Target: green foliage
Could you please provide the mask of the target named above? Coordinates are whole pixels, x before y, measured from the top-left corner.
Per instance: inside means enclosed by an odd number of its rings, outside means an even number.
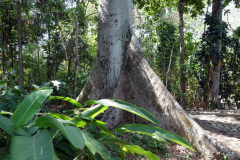
[[[23,88],[19,86],[14,86],[14,88],[10,89],[7,87],[8,86],[3,84],[8,82],[1,81],[1,82],[5,82],[0,85],[0,111],[10,112],[14,112],[15,110],[22,100],[23,99],[27,96],[27,94]]]
[[[149,121],[158,125],[159,125],[159,123],[157,119],[150,113],[139,107],[137,107],[129,103],[123,101],[117,100],[113,100],[103,99],[101,100],[90,100],[86,102],[86,106],[87,105],[99,104],[103,106],[102,108],[104,108],[100,113],[108,108],[103,107],[106,106],[112,106],[117,108],[122,109],[135,114]],[[85,111],[81,114],[84,115],[84,112],[88,112],[89,111]],[[83,116],[86,117],[90,117],[89,115],[87,116]],[[91,113],[90,115],[92,115]],[[91,118],[93,118],[92,116]]]
[[[88,22],[95,22],[91,24],[95,27],[97,22],[92,18],[97,16],[96,15],[88,16],[86,14],[90,4],[97,5],[96,0],[86,1],[81,1],[77,7],[74,5],[77,0],[71,1],[61,0],[56,2],[52,0],[42,0],[36,1],[30,0],[22,0],[22,19],[23,49],[24,88],[30,92],[34,84],[40,86],[42,82],[53,80],[60,80],[68,83],[71,89],[73,80],[72,72],[74,65],[74,58],[73,56],[75,44],[75,28],[73,24],[76,20],[77,17],[76,12],[78,13],[79,21],[79,43],[78,47],[80,64],[79,63],[78,82],[77,87],[81,90],[89,73],[93,58],[96,52],[95,39],[88,36]],[[18,45],[17,14],[16,9],[17,5],[16,1],[4,0],[0,2],[0,18],[0,30],[1,52],[2,56],[0,58],[1,62],[0,73],[2,78],[8,81],[8,86],[13,87],[13,84],[17,84],[19,79],[18,56]],[[72,57],[72,61],[68,61],[69,57]],[[66,62],[70,63],[68,72],[68,65]]]
[[[164,68],[164,69],[167,73],[168,66],[169,68],[170,59],[171,57],[171,68],[174,68],[179,52],[178,45],[177,41],[178,37],[176,34],[176,31],[177,27],[172,23],[166,22],[168,21],[163,20],[163,21],[158,22],[158,24],[156,27],[156,32],[158,39],[159,44],[158,46],[156,60],[156,64],[157,64],[159,68]],[[172,57],[169,56],[171,55],[170,53],[172,52]]]
[[[128,124],[126,125],[120,126],[116,128],[116,131],[119,132],[129,132],[140,133],[150,135],[155,139],[157,140],[166,142],[166,140],[170,140],[177,143],[189,148],[189,149],[194,150],[191,146],[188,145],[186,141],[179,136],[175,134],[160,128],[151,126],[150,125],[138,124]]]
[[[182,157],[184,160],[191,159],[189,156],[190,155],[185,155],[187,156],[182,156]]]
[[[34,116],[36,112],[40,109],[41,105],[52,92],[52,89],[50,88],[42,88],[38,90],[33,92],[23,100],[16,110],[14,112],[10,119],[13,123],[15,128],[17,128],[25,124]]]
[[[146,12],[147,12],[151,15],[155,15],[157,13],[162,14],[162,15],[167,12],[163,11],[166,10],[166,7],[174,7],[178,8],[179,2],[180,1],[170,0],[134,0],[134,2],[136,5],[137,3],[139,8],[144,8]],[[189,13],[193,16],[191,17],[195,17],[199,14],[203,14],[203,10],[205,6],[204,1],[194,0],[185,0],[187,1],[183,1],[183,7],[184,13]]]
[[[167,149],[164,143],[165,142],[161,142],[153,138],[152,136],[138,133],[133,133],[129,134],[129,139],[128,137],[129,143],[131,143],[133,145],[138,145],[142,147],[142,148],[151,152],[158,155],[162,155],[163,153],[167,151]]]
[[[106,110],[108,106],[112,106],[126,110],[136,114],[154,123],[159,124],[155,118],[145,110],[125,102],[117,100],[106,100],[90,101],[86,102],[86,105],[93,104],[97,104],[96,108],[92,109],[88,109],[77,115],[69,116],[57,114],[40,114],[38,111],[49,95],[53,92],[53,88],[40,88],[27,96],[12,115],[9,120],[7,116],[0,115],[0,128],[3,129],[3,133],[7,133],[9,139],[11,139],[9,152],[11,159],[39,159],[37,160],[46,159],[58,159],[57,156],[62,157],[78,157],[85,153],[91,153],[90,157],[94,157],[98,159],[117,159],[108,150],[105,145],[109,146],[113,150],[117,153],[118,157],[122,159],[126,158],[125,152],[134,155],[135,153],[143,155],[149,159],[158,159],[153,153],[143,150],[139,145],[132,145],[120,139],[116,138],[112,132],[105,127],[105,123],[94,119],[96,115]],[[158,140],[169,139],[192,149],[190,145],[182,138],[170,132],[165,131],[161,128],[143,125],[149,129],[142,131],[142,124],[135,124],[133,125],[125,125],[116,129],[117,132],[128,132],[130,131],[144,133]],[[91,124],[101,129],[101,133],[90,133],[85,129],[80,129],[77,127],[91,126]],[[52,99],[60,99],[65,100],[76,105],[77,102],[69,98],[53,97]],[[78,154],[77,149],[82,149],[87,150]],[[3,151],[2,156],[8,154]]]
[[[207,29],[203,34],[201,44],[202,44],[202,48],[197,54],[198,57],[201,63],[208,64],[209,62],[207,61],[211,60],[212,61],[212,65],[216,66],[221,58],[220,54],[219,54],[217,49],[216,46],[217,41],[222,38],[222,34],[226,33],[226,31],[213,16],[208,13],[207,12],[205,19],[205,24],[209,26],[208,27]],[[208,58],[209,56],[210,58],[210,59]]]
[[[35,135],[31,137],[27,136],[14,136],[11,138],[10,155],[11,159],[17,159],[21,160],[32,159],[40,160],[47,159],[53,159],[54,155],[53,145],[51,141],[51,138],[46,128],[42,130],[39,130]],[[27,147],[27,146],[31,146],[32,147]]]
[[[56,99],[63,100],[71,103],[80,108],[82,108],[82,105],[74,100],[74,99],[67,97],[53,96],[49,98],[49,100]]]
[[[237,35],[238,35],[238,28],[233,32],[233,36],[229,36],[228,33],[229,32],[227,24],[224,21],[221,26],[216,20],[208,13],[205,18],[205,22],[208,26],[207,30],[203,34],[201,45],[201,50],[198,51],[196,55],[198,59],[199,71],[199,76],[196,76],[202,89],[202,94],[206,100],[206,93],[208,92],[206,83],[212,85],[211,78],[210,80],[211,66],[215,67],[220,60],[221,70],[221,78],[219,92],[221,99],[225,100],[229,104],[227,100],[233,98],[236,104],[239,100],[239,91],[238,93],[239,87],[236,81],[239,77],[239,65],[240,51],[239,53],[240,47],[240,40]],[[221,53],[217,53],[216,43],[218,39],[222,39],[222,46]],[[210,108],[214,109],[215,107],[210,103]],[[230,96],[234,94],[234,97]],[[214,72],[214,67],[213,70]]]

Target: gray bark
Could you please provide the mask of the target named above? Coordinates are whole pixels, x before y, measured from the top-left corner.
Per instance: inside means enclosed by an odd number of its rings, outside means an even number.
[[[23,87],[23,66],[22,51],[22,23],[21,8],[21,3],[19,0],[17,3],[17,11],[18,27],[18,51],[19,67],[19,85]]]
[[[219,91],[220,73],[220,59],[219,59],[216,66],[214,67],[214,71],[212,73],[212,79],[213,83],[211,87],[211,92],[210,96],[211,100],[215,104],[216,108],[220,109],[224,108],[223,107],[219,99]],[[222,24],[222,0],[213,0],[212,3],[212,14],[219,22],[219,24]],[[223,40],[219,39],[216,46],[219,58],[221,55],[221,45],[222,41]]]
[[[187,107],[187,103],[185,95],[186,91],[185,80],[186,79],[185,76],[184,58],[184,33],[183,28],[184,28],[183,11],[183,0],[179,0],[179,16],[180,24],[179,28],[180,36],[180,66],[181,64],[180,71],[180,91],[181,95],[180,99],[181,105],[185,110]]]
[[[131,34],[132,18],[130,17],[132,9],[132,5],[131,1],[127,0],[114,0],[110,2],[109,0],[101,0],[99,7],[98,38],[98,44],[97,55],[93,64],[91,73],[87,83],[77,99],[79,101],[83,101],[89,99],[112,98],[114,94],[114,90],[117,86],[120,74],[123,61],[123,55],[125,55],[131,39]]]
[[[124,100],[143,108],[153,114],[158,119],[161,124],[161,128],[163,128],[178,134],[184,138],[200,153],[207,159],[220,159],[223,152],[230,159],[239,159],[240,155],[237,154],[213,139],[191,118],[187,114],[178,103],[166,88],[147,62],[143,55],[137,39],[132,29],[131,10],[132,0],[101,0],[100,4],[98,51],[96,58],[93,64],[90,76],[84,88],[78,97],[76,101],[83,102],[90,99],[111,98]],[[113,128],[117,126],[123,117],[122,111],[115,108],[109,108],[102,119],[107,122],[107,127]],[[136,116],[136,122],[147,123],[146,121]]]

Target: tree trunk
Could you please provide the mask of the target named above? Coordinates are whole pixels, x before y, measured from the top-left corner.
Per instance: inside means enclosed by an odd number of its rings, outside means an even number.
[[[18,52],[19,58],[18,56],[19,60],[19,84],[22,88],[23,86],[23,66],[22,51],[22,23],[21,8],[21,3],[19,0],[17,3],[17,11],[18,27]]]
[[[211,87],[211,101],[215,104],[216,108],[221,109],[223,109],[223,107],[219,99],[219,91],[220,73],[220,58],[219,58],[217,64],[218,65],[214,66],[214,71],[212,73],[212,81],[213,83]],[[213,0],[212,3],[212,15],[218,20],[219,24],[222,24],[222,0]],[[216,46],[217,52],[219,57],[221,56],[221,42],[222,42],[221,38],[217,40]]]
[[[207,159],[215,158],[219,160],[223,152],[230,159],[239,159],[240,155],[237,154],[214,140],[208,135],[204,131],[182,108],[166,88],[158,77],[154,72],[145,59],[143,55],[137,39],[133,31],[132,24],[132,0],[101,0],[99,7],[98,49],[97,55],[93,64],[90,76],[81,93],[77,98],[77,101],[82,102],[91,99],[112,98],[127,101],[151,112],[161,123],[161,127],[178,134],[187,140],[199,152]],[[107,122],[107,127],[114,128],[122,121],[123,115],[121,110],[114,108],[109,108],[102,119]],[[136,121],[141,123],[146,122],[142,119],[136,116]]]
[[[7,37],[6,33],[7,35],[6,30],[4,30],[3,33],[3,39],[2,44],[3,48],[2,53],[2,66],[1,64],[2,70],[1,68],[2,72],[2,80],[4,80],[5,76],[5,68],[6,62],[5,61],[5,57],[7,54]]]
[[[75,35],[75,62],[74,75],[73,90],[73,94],[76,98],[76,94],[77,80],[77,75],[79,62],[78,53],[78,20],[79,16],[77,16],[76,20]],[[77,7],[76,7],[78,10],[79,1],[77,1]],[[78,12],[75,13],[78,15]]]
[[[183,28],[184,28],[183,11],[183,0],[179,0],[179,16],[180,24],[179,28],[180,36],[180,95],[181,93],[180,99],[181,105],[185,110],[187,107],[187,103],[185,94],[186,92],[185,79],[185,75],[184,58],[184,33]]]
[[[41,75],[40,70],[40,50],[38,42],[38,39],[36,38],[37,49],[38,55],[38,76],[40,80],[40,73]]]
[[[52,71],[51,67],[52,69],[51,64],[51,53],[50,38],[50,29],[48,29],[48,49],[47,64],[47,81],[50,81],[51,79],[51,75]]]
[[[203,108],[204,110],[208,110],[209,108],[209,99],[210,93],[209,95],[210,87],[210,78],[211,74],[210,76],[211,72],[210,70],[211,68],[210,63],[211,59],[210,61],[210,56],[208,56],[207,69],[207,76],[206,74],[207,79],[205,83],[205,88],[203,89],[207,89],[203,92],[205,93],[204,96],[205,96],[204,100],[204,104]]]

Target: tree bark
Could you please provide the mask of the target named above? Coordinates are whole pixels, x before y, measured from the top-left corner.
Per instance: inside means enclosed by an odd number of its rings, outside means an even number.
[[[5,61],[5,57],[7,54],[7,34],[5,29],[3,32],[3,39],[2,44],[3,48],[2,53],[2,81],[5,77],[5,68],[6,62]]]
[[[99,19],[98,42],[98,50],[97,55],[93,64],[90,76],[81,93],[77,98],[77,101],[82,102],[91,99],[112,98],[127,101],[145,109],[154,115],[161,123],[161,128],[163,128],[178,134],[187,140],[200,153],[207,159],[220,159],[223,152],[230,159],[239,159],[240,155],[232,151],[214,140],[191,118],[188,115],[169,92],[147,62],[143,55],[137,39],[133,31],[132,24],[132,0],[101,0],[99,7]],[[102,119],[107,123],[107,127],[114,128],[121,122],[123,117],[122,110],[114,108],[109,108]],[[136,116],[136,122],[147,123],[146,121]]]
[[[218,58],[216,67],[215,65],[214,67],[214,71],[212,73],[212,81],[213,83],[211,87],[211,101],[215,103],[216,108],[221,109],[223,109],[223,107],[219,99],[219,91],[220,73],[220,58]],[[217,19],[220,25],[221,23],[222,25],[222,0],[213,0],[212,3],[212,13],[213,17]],[[220,57],[221,55],[221,45],[222,41],[221,38],[219,38],[216,45],[217,53],[218,55],[216,56]]]
[[[179,0],[179,16],[180,24],[179,28],[180,36],[180,95],[181,93],[180,99],[181,105],[185,110],[187,107],[187,103],[185,93],[186,93],[185,78],[186,80],[185,75],[184,58],[184,33],[183,28],[184,28],[183,11],[183,0]]]
[[[73,90],[73,95],[76,96],[77,79],[77,75],[79,62],[78,53],[78,21],[79,15],[78,17],[77,15],[75,29],[75,62],[74,75]],[[77,1],[77,8],[78,10],[79,1]],[[78,15],[78,13],[78,12],[75,13]]]
[[[19,84],[22,88],[23,86],[23,66],[22,51],[22,23],[21,8],[21,3],[19,0],[17,3],[17,11],[18,27],[18,52],[19,58],[18,56],[19,60]]]
[[[205,88],[203,89],[207,89],[203,92],[205,93],[204,96],[205,96],[204,100],[204,104],[203,108],[204,110],[208,110],[209,108],[209,101],[210,93],[209,95],[210,87],[210,80],[211,74],[210,76],[211,72],[210,70],[211,68],[210,63],[211,59],[210,61],[210,56],[208,56],[207,69],[207,76],[206,74],[207,79],[205,83]]]
[[[51,53],[50,38],[50,30],[48,27],[48,49],[47,64],[47,81],[50,81],[51,79],[52,70],[51,67],[52,69],[51,64]]]

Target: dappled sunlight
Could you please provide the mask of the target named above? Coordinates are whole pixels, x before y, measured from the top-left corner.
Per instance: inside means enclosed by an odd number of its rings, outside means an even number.
[[[239,153],[240,135],[240,121],[238,120],[239,116],[236,111],[237,110],[225,110],[223,111],[219,110],[215,110],[213,111],[189,111],[190,116],[210,135],[215,139],[225,145],[229,148]]]

